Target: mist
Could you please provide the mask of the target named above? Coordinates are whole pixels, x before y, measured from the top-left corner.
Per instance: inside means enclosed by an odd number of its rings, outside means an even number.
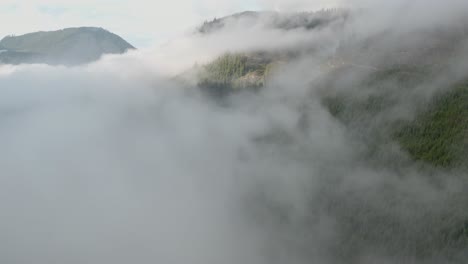
[[[231,20],[218,34],[202,35],[191,32],[160,47],[104,57],[96,63],[72,67],[40,65],[0,65],[0,184],[0,263],[101,263],[105,264],[136,263],[250,263],[254,264],[279,263],[463,263],[467,256],[466,243],[451,230],[466,230],[468,198],[466,170],[430,167],[411,159],[384,130],[388,123],[412,120],[446,88],[465,79],[467,67],[466,19],[459,11],[468,8],[463,2],[449,1],[443,6],[435,1],[398,1],[382,10],[379,4],[349,1],[345,6],[352,7],[350,16],[313,30],[297,29],[288,31],[270,27],[269,18]],[[196,80],[181,81],[178,75],[228,52],[250,53],[260,50],[270,52],[297,50],[297,54],[275,71],[264,88],[257,92],[242,91],[224,98],[213,98],[197,87]],[[427,61],[425,48],[439,45],[432,31],[441,28],[450,38],[454,23],[457,32],[465,32],[431,71],[431,77],[407,87],[392,79],[368,84],[367,79],[378,69],[399,63]],[[363,100],[370,95],[387,96],[392,102],[377,113],[341,120],[332,114],[325,102],[331,95]],[[323,66],[328,64],[350,66],[343,70]],[[407,13],[400,10],[401,5],[410,6]],[[401,55],[402,48],[415,56]],[[429,10],[437,13],[428,17]],[[384,12],[395,17],[381,16]]]

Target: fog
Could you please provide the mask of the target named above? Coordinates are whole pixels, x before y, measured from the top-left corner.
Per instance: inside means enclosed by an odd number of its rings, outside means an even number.
[[[74,67],[56,67],[44,65],[0,65],[0,263],[93,263],[111,264],[130,263],[250,263],[254,264],[279,263],[463,263],[467,256],[466,245],[459,241],[450,242],[451,230],[466,228],[468,199],[466,171],[427,167],[414,161],[392,140],[385,141],[372,152],[374,140],[385,136],[382,127],[396,120],[411,120],[440,92],[465,77],[467,52],[466,39],[452,48],[436,74],[406,90],[395,81],[363,86],[372,69],[384,67],[402,46],[413,52],[423,44],[432,45],[431,29],[448,27],[463,20],[458,11],[468,5],[454,1],[442,6],[437,1],[398,1],[414,11],[414,16],[402,13],[402,20],[380,16],[384,11],[388,14],[401,14],[400,4],[387,4],[384,9],[358,1],[356,14],[346,23],[334,23],[316,30],[284,30],[265,27],[263,21],[246,30],[246,21],[234,21],[219,33],[206,36],[190,33],[155,49],[135,51],[119,56],[106,56],[96,63]],[[261,91],[236,93],[220,102],[189,83],[173,78],[198,63],[203,64],[226,52],[246,52],[261,50],[272,51],[297,49],[301,55],[284,64]],[[348,126],[332,115],[323,102],[325,96],[343,94],[359,99],[372,94],[386,94],[394,103],[376,116],[356,121],[357,126]],[[328,61],[336,62],[338,56],[352,66],[350,71],[338,72],[322,67]],[[365,49],[367,41],[380,38],[371,50]],[[429,10],[437,14],[429,17]]]

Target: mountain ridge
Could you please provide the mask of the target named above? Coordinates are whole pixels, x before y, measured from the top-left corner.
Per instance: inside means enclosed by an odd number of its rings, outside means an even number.
[[[103,54],[121,54],[136,48],[119,36],[102,28],[96,27],[74,27],[53,31],[39,31],[17,36],[10,35],[3,38],[0,42],[0,50],[4,50],[0,55],[0,63],[12,64],[35,63],[75,65],[84,64],[98,60]]]
[[[298,29],[301,28],[307,30],[315,29],[316,28],[327,25],[340,19],[346,20],[349,15],[349,11],[346,9],[335,8],[337,9],[325,9],[317,11],[305,12],[287,12],[289,13],[272,11],[245,11],[214,19],[210,21],[205,21],[202,25],[197,28],[197,32],[203,34],[210,34],[222,29],[231,23],[236,23],[242,20],[249,20],[248,23],[253,24],[261,23],[268,28],[284,30]]]

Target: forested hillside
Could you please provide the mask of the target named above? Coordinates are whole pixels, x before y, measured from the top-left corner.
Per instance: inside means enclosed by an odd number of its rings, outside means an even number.
[[[410,39],[409,44],[393,45],[391,49],[383,50],[387,42],[393,41],[392,36],[373,36],[365,39],[364,43],[346,40],[333,56],[321,61],[321,69],[325,72],[324,77],[313,85],[323,91],[323,102],[330,109],[330,113],[347,126],[366,130],[366,135],[372,134],[368,141],[376,145],[396,141],[411,158],[438,167],[454,168],[468,165],[468,112],[467,81],[456,82],[451,85],[443,84],[435,89],[440,91],[417,110],[416,116],[410,120],[394,117],[380,122],[378,118],[386,118],[387,112],[395,111],[406,95],[428,83],[436,73],[451,65],[452,56],[468,35],[463,26],[457,28],[444,28],[422,33],[426,41],[423,43],[416,40],[422,36],[403,35]],[[207,90],[216,95],[226,95],[239,90],[247,90],[256,91],[261,88],[268,89],[267,80],[273,77],[270,72],[276,68],[275,75],[288,70],[289,64],[298,58],[288,50],[283,52],[228,53],[202,67],[198,85],[203,90]],[[304,13],[288,16],[288,21],[296,26],[279,27],[285,29],[297,28],[299,20],[302,27],[308,23],[306,17],[338,17],[348,13],[341,10],[329,10],[311,14]],[[345,85],[363,90],[373,90],[370,95],[357,97],[341,90],[339,80],[355,73],[362,76],[357,80],[353,80]],[[200,30],[204,32],[219,27],[228,19],[251,17],[257,18],[262,15],[254,12],[245,12],[204,24]],[[420,100],[413,97],[408,100]],[[380,57],[376,62],[374,57]]]
[[[306,110],[318,99],[334,120],[345,128],[349,140],[358,146],[356,151],[366,165],[390,171],[402,179],[410,179],[409,171],[415,171],[440,189],[445,180],[468,179],[468,71],[459,70],[467,66],[457,60],[466,53],[464,45],[468,39],[468,24],[461,22],[456,25],[446,25],[415,33],[404,32],[396,34],[376,33],[365,38],[344,36],[333,53],[323,53],[315,48],[309,49],[302,46],[292,53],[290,48],[274,52],[228,53],[202,67],[198,85],[201,90],[209,92],[210,96],[229,101],[229,95],[241,92],[251,93],[252,98],[261,93],[270,94],[281,85],[294,87],[295,80],[308,80],[309,97],[290,99],[303,101],[298,111],[304,112],[296,125],[304,133],[320,125],[309,120],[313,110]],[[354,263],[353,255],[368,247],[385,254],[412,256],[416,259],[430,259],[434,256],[444,256],[449,262],[462,263],[463,254],[456,253],[468,247],[468,215],[459,213],[457,203],[467,199],[459,194],[440,198],[451,204],[436,213],[417,209],[408,209],[415,200],[399,197],[406,195],[405,190],[393,189],[392,184],[374,186],[362,193],[351,191],[343,196],[332,183],[330,190],[310,200],[310,207],[316,210],[324,210],[332,217],[339,228],[340,237],[332,252],[339,252],[337,259]],[[296,135],[283,130],[277,130],[257,139],[262,144],[294,144]],[[258,19],[259,13],[244,13],[206,23],[200,28],[200,32],[207,33],[222,29],[234,17]],[[303,27],[308,30],[319,30],[318,26],[330,20],[325,19],[310,27],[303,14],[298,14],[296,19],[302,23],[284,27],[269,23],[282,30]],[[282,227],[283,215],[288,215],[287,208],[273,208],[271,215]],[[324,17],[337,17],[346,13],[331,11]],[[392,210],[401,210],[406,212],[403,218],[396,217]],[[374,198],[379,206],[371,205]],[[341,38],[339,29],[336,38]],[[438,178],[441,171],[444,178]],[[305,216],[306,221],[314,221]],[[323,203],[316,204],[316,199]]]

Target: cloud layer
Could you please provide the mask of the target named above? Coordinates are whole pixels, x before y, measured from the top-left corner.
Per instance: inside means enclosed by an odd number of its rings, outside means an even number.
[[[386,142],[371,153],[374,131],[387,121],[411,120],[422,106],[438,92],[464,77],[466,46],[463,41],[448,60],[452,63],[430,78],[403,92],[395,80],[364,87],[369,70],[353,66],[351,71],[337,74],[327,83],[330,71],[323,68],[323,60],[331,58],[340,52],[340,42],[350,36],[351,47],[370,56],[359,62],[380,68],[402,46],[413,48],[432,39],[423,37],[426,30],[452,22],[459,7],[455,4],[437,18],[425,16],[404,17],[406,28],[396,27],[386,17],[376,16],[380,11],[365,13],[345,27],[332,27],[314,31],[296,30],[288,32],[258,26],[245,30],[236,23],[214,37],[188,36],[151,51],[137,51],[121,56],[109,56],[93,64],[71,68],[40,65],[0,66],[0,185],[0,263],[196,263],[255,263],[459,263],[466,255],[464,245],[451,230],[464,230],[467,218],[466,177],[462,172],[426,168],[408,158],[395,142]],[[226,51],[277,50],[308,47],[309,45],[323,48],[305,51],[274,77],[265,89],[257,93],[238,93],[221,103],[206,96],[196,88],[171,77],[198,61],[204,62]],[[331,114],[323,101],[325,95],[343,93],[358,99],[383,92],[396,102],[376,117],[358,127],[349,127]],[[376,54],[364,48],[366,41],[387,32],[386,37],[418,33],[415,38],[391,42],[385,37],[375,45],[383,52]],[[133,11],[144,16],[151,11],[138,7]],[[83,7],[91,3],[81,1],[69,4]],[[121,9],[126,5],[126,1],[112,3]],[[288,4],[283,2],[268,2],[269,6]],[[306,3],[290,3],[293,9]],[[419,10],[425,5],[417,5],[414,10]]]

